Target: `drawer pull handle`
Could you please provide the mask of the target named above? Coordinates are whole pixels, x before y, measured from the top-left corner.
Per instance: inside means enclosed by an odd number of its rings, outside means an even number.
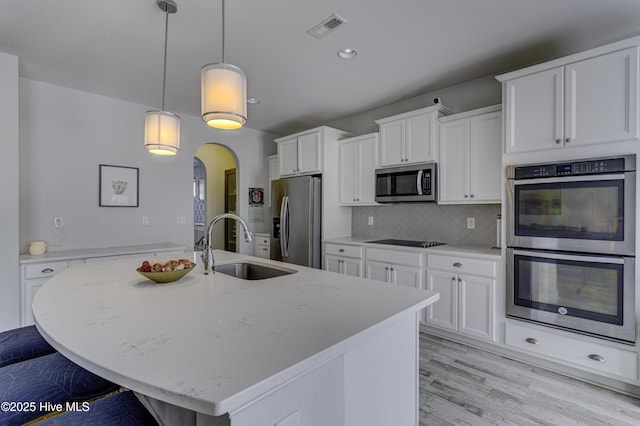
[[[453,262],[453,267],[459,268],[463,266],[462,265],[460,262],[455,262],[454,264]]]
[[[42,270],[41,269],[41,273],[50,273],[54,272],[54,269],[50,268],[46,268]]]
[[[536,345],[540,344],[540,343],[537,339],[533,338],[530,337],[525,339],[526,342],[531,344]]]
[[[341,254],[342,253],[344,252],[344,248],[343,250],[342,248],[338,250]]]
[[[587,357],[592,360],[601,363],[605,363],[606,361],[606,360],[603,356],[596,354],[591,354]]]

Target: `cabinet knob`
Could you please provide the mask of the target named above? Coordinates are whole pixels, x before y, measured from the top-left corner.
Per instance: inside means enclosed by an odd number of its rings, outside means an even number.
[[[596,354],[591,354],[587,357],[590,359],[597,362],[601,363],[605,363],[606,361],[606,360],[603,356]]]
[[[385,271],[386,269],[388,272],[389,268],[390,267],[385,267]]]
[[[50,273],[54,272],[54,269],[50,268],[46,268],[42,270],[41,269],[41,273]]]
[[[474,195],[472,194],[471,193],[470,198],[474,198]]]
[[[454,276],[451,278],[452,282],[455,282],[456,281],[456,277]]]
[[[529,337],[525,339],[526,342],[531,344],[536,345],[540,344],[540,343],[537,339]]]
[[[460,262],[456,262],[451,266],[458,268],[462,267],[462,264]]]
[[[465,193],[464,198],[468,198],[468,195],[466,194]]]
[[[267,248],[262,248],[263,251],[267,251]]]
[[[560,139],[556,139],[555,142],[557,144],[561,144],[562,142],[562,140]]]
[[[565,143],[567,143],[571,142],[571,138],[566,138],[565,141]]]
[[[342,248],[338,250],[341,254],[342,253],[344,252],[344,248],[343,250]]]

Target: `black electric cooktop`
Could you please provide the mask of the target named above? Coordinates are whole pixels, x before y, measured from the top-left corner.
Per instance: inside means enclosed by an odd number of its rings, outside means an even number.
[[[411,247],[416,247],[427,248],[446,244],[441,242],[435,241],[418,241],[412,240],[390,239],[384,239],[378,240],[367,241],[367,243],[390,245],[406,246]]]

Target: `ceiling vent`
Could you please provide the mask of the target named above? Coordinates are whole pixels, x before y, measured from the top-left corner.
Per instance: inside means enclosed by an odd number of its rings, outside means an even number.
[[[327,34],[337,29],[348,22],[346,20],[335,14],[333,14],[319,24],[315,26],[311,29],[306,32],[319,39],[323,37]]]

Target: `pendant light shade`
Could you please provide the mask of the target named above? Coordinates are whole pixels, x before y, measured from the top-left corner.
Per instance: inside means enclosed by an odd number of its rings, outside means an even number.
[[[151,153],[161,155],[173,155],[177,154],[180,148],[180,119],[177,115],[170,112],[157,110],[146,111],[145,120],[145,134],[144,147]]]
[[[180,119],[178,115],[170,112],[164,111],[165,103],[166,70],[167,54],[168,26],[168,15],[177,12],[177,5],[171,0],[157,0],[158,7],[166,12],[165,25],[165,34],[164,51],[163,74],[162,103],[161,110],[155,110],[147,111],[145,117],[145,124],[144,147],[151,153],[161,155],[176,155],[180,149]]]
[[[247,120],[246,89],[246,76],[240,67],[225,63],[216,63],[204,66],[201,71],[201,103],[202,119],[211,127],[228,130],[237,129],[243,126]]]
[[[237,129],[243,126],[247,120],[246,89],[246,76],[240,67],[225,62],[225,0],[222,0],[222,62],[210,64],[204,66],[201,71],[201,108],[202,118],[209,126],[220,129],[229,130]]]

